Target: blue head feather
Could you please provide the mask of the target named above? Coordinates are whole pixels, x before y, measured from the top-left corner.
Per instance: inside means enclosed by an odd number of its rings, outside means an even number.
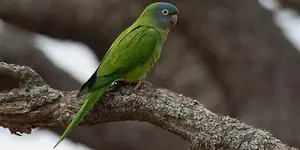
[[[173,4],[165,2],[156,2],[146,7],[144,11],[141,16],[141,17],[152,18],[149,20],[156,22],[155,24],[162,28],[165,28],[169,26],[170,24],[171,19],[172,15],[176,14],[178,13],[178,9]]]

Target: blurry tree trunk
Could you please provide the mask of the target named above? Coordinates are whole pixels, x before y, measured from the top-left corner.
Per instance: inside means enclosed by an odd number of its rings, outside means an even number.
[[[79,83],[66,73],[52,64],[42,52],[37,48],[32,45],[32,38],[33,34],[29,32],[25,31],[4,23],[2,28],[0,30],[0,60],[8,63],[12,63],[26,65],[30,66],[38,72],[44,79],[50,85],[61,90],[72,90],[79,87],[80,85]],[[0,90],[10,89],[17,86],[17,82],[3,74],[0,74]]]
[[[208,0],[201,1],[197,0],[173,0],[174,4],[178,6],[180,12],[178,27],[169,35],[169,39],[165,46],[162,57],[156,68],[150,74],[149,79],[159,85],[195,98],[212,110],[224,114],[228,114],[256,127],[268,129],[286,143],[292,146],[300,147],[300,118],[293,115],[300,112],[299,108],[300,69],[298,65],[300,61],[299,53],[284,37],[278,27],[273,23],[271,14],[260,6],[256,0],[234,0],[230,1]],[[64,38],[82,41],[94,49],[101,58],[109,45],[122,30],[131,24],[150,0],[141,1],[137,0],[123,1],[119,0],[111,1],[99,1],[93,0],[79,1],[71,0],[67,1],[59,0],[34,0],[30,1],[16,0],[0,0],[0,17],[12,24],[37,32],[60,38]],[[140,144],[149,144],[149,149],[174,149],[182,150],[188,146],[177,147],[185,143],[178,138],[145,124],[119,123],[115,124],[101,125],[101,127],[87,128],[83,131],[79,129],[72,133],[71,137],[77,137],[76,141],[82,142],[96,149],[117,149],[113,146],[120,146],[116,141],[125,145],[125,149],[141,149]],[[105,147],[101,141],[106,140],[109,146]],[[163,140],[164,146],[157,140]]]
[[[300,1],[296,0],[279,0],[280,4],[285,8],[291,8],[295,10],[299,13],[300,13]]]

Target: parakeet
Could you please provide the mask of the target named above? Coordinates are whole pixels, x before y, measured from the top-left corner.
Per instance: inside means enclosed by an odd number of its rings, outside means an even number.
[[[160,57],[162,47],[166,39],[171,27],[177,23],[177,19],[178,9],[173,4],[164,2],[158,2],[148,5],[139,17],[132,25],[121,33],[113,43],[101,61],[97,69],[88,80],[81,88],[77,96],[78,97],[88,94],[83,105],[82,106],[54,147],[54,149],[87,114],[110,86],[113,82],[120,79],[126,82],[137,83],[134,89],[138,89],[141,85],[141,81],[146,77],[146,73],[150,70]]]

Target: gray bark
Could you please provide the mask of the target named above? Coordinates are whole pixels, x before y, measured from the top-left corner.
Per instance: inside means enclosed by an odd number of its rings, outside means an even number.
[[[268,132],[254,128],[228,116],[220,116],[211,112],[202,105],[196,100],[168,90],[155,86],[146,81],[139,90],[133,90],[133,87],[128,85],[122,86],[116,85],[109,89],[97,105],[93,109],[81,123],[81,125],[91,125],[103,123],[130,120],[134,120],[151,123],[179,136],[189,141],[191,150],[210,149],[242,149],[253,150],[260,149],[281,150],[294,149],[282,143]],[[79,108],[80,104],[83,102],[83,98],[74,98],[78,91],[60,91],[53,89],[43,82],[42,78],[30,68],[1,62],[0,65],[0,72],[5,73],[18,78],[20,82],[20,86],[9,91],[0,93],[0,125],[10,130],[13,134],[30,133],[32,128],[39,127],[66,126],[69,121]]]

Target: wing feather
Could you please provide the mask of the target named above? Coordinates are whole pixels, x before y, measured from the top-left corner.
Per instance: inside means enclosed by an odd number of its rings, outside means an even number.
[[[119,78],[127,72],[142,64],[146,63],[146,61],[150,59],[153,54],[158,43],[159,38],[159,34],[154,28],[143,26],[139,26],[128,32],[122,37],[118,37],[112,45],[110,49],[102,60],[98,68],[88,81],[81,87],[80,91],[77,96],[79,97],[97,89],[112,83],[114,81]]]

